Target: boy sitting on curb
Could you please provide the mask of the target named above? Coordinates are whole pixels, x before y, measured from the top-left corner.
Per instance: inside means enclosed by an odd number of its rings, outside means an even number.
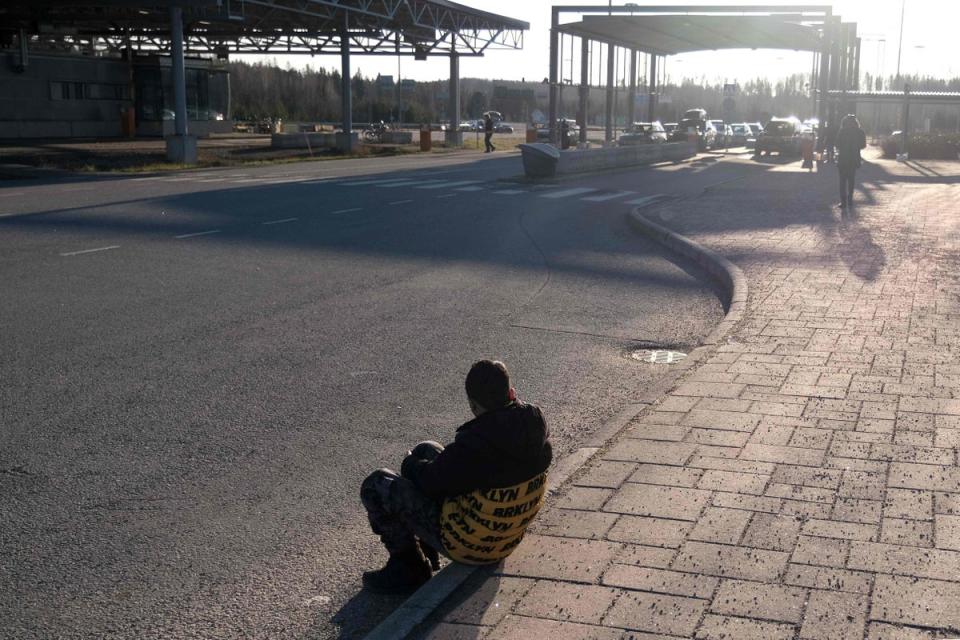
[[[379,534],[390,556],[384,569],[363,573],[363,584],[369,590],[381,593],[411,592],[428,580],[439,566],[439,552],[458,563],[491,564],[508,556],[521,540],[526,529],[542,505],[546,484],[546,471],[553,459],[548,430],[539,407],[518,401],[505,366],[499,361],[481,360],[472,365],[465,382],[466,396],[475,418],[458,428],[454,442],[445,448],[432,441],[421,442],[404,458],[399,475],[388,469],[379,469],[368,476],[361,485],[361,497],[374,533]]]

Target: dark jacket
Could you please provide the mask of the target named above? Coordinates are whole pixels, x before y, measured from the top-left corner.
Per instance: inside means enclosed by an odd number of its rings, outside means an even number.
[[[858,127],[842,127],[836,137],[836,144],[838,156],[838,167],[841,172],[851,172],[860,167],[861,163],[860,151],[866,147],[866,137],[864,131]]]
[[[484,118],[484,130],[486,133],[490,133],[494,132],[494,124],[491,118]]]
[[[480,489],[512,486],[546,471],[552,461],[552,451],[548,429],[538,406],[515,401],[500,409],[487,412],[459,427],[454,440],[432,462],[409,456],[403,461],[401,472],[403,476],[412,480],[419,489],[429,496],[437,498],[449,498]]]

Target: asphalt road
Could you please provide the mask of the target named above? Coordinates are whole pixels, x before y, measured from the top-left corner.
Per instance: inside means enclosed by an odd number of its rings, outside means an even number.
[[[689,349],[722,318],[720,302],[701,274],[676,263],[628,229],[624,217],[632,202],[655,196],[683,196],[743,173],[736,163],[708,160],[597,176],[541,187],[508,180],[519,172],[518,156],[479,154],[422,159],[416,157],[216,170],[165,176],[7,181],[0,184],[0,610],[0,638],[355,638],[376,624],[399,601],[359,593],[360,573],[380,565],[385,557],[365,522],[357,493],[360,480],[375,467],[397,465],[405,449],[422,438],[450,441],[457,426],[469,418],[461,383],[471,361],[499,357],[510,365],[520,397],[543,406],[560,458],[661,376],[664,369],[629,359],[630,350],[651,344]]]

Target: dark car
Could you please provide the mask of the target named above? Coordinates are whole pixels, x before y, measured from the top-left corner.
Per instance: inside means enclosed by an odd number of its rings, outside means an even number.
[[[669,123],[664,123],[663,125],[664,129],[668,136],[673,133],[677,126],[677,122],[673,122]]]
[[[557,120],[557,128],[558,132],[566,132],[567,140],[567,145],[571,144],[575,144],[579,137],[579,127],[575,121],[561,118]],[[544,126],[537,129],[537,142],[549,142],[550,138],[550,131],[548,127]]]
[[[752,133],[754,138],[758,137],[763,130],[763,126],[760,123],[757,122],[753,123],[747,123],[747,125],[750,129]]]
[[[626,133],[620,136],[618,143],[621,145],[628,145],[658,143],[667,142],[667,134],[660,122],[647,123],[639,122],[633,124]]]
[[[514,133],[513,127],[501,121],[502,122],[497,122],[494,126],[494,133]]]
[[[768,155],[773,152],[777,152],[782,155],[800,155],[800,124],[796,119],[782,118],[773,118],[768,122],[763,131],[758,137],[755,146],[755,154],[758,156],[764,153]]]
[[[709,148],[715,148],[717,144],[717,132],[713,124],[708,120],[696,118],[691,120],[685,118],[680,121],[669,139],[672,141],[687,142],[691,134],[696,135],[699,150],[705,150]]]
[[[746,146],[749,139],[753,138],[753,134],[749,125],[742,123],[730,125],[732,135],[730,143],[734,146]]]

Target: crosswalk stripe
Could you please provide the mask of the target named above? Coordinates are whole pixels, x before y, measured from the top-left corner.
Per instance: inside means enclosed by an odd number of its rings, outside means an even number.
[[[412,180],[408,179],[402,181],[391,184],[379,184],[374,186],[381,188],[390,188],[424,184],[434,183],[439,182],[445,182],[438,180],[430,180],[426,181],[420,180]]]
[[[482,191],[485,187],[477,186],[463,186],[465,187],[460,187],[454,190],[459,191],[469,192]]]
[[[337,183],[341,186],[354,186],[388,184],[398,182],[409,182],[409,178],[386,179],[379,178],[375,179],[368,179],[356,181],[345,182]]]
[[[663,194],[656,194],[654,195],[646,196],[625,202],[625,204],[634,205],[642,205],[649,204],[666,197],[668,197]]]
[[[581,200],[595,202],[602,202],[632,195],[637,192],[631,191],[619,191],[608,194],[585,197]]]
[[[437,189],[454,187],[463,185],[474,184],[479,181],[473,180],[467,180],[463,181],[445,181],[437,184],[418,186],[414,188],[421,189]]]
[[[516,195],[526,193],[526,190],[518,189],[505,189],[503,190],[499,190],[493,191],[494,194],[505,195]]]
[[[543,194],[539,197],[556,199],[590,193],[596,191],[596,189],[582,187],[584,188],[573,188]]]

